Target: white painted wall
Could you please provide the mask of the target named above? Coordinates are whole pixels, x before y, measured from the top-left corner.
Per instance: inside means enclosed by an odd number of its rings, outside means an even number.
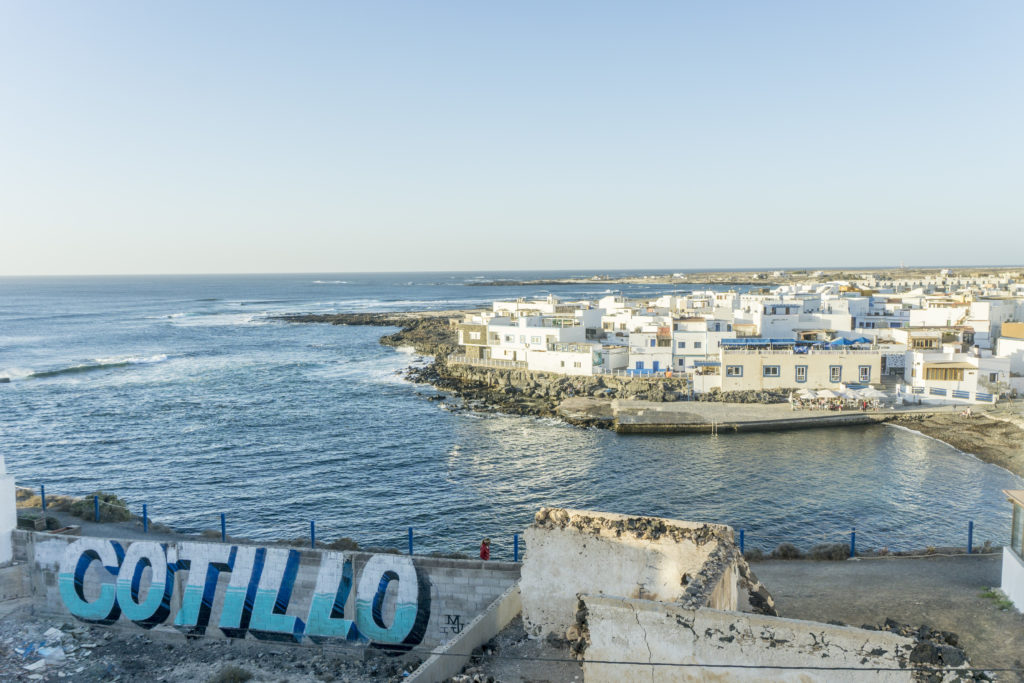
[[[1001,589],[1013,603],[1017,610],[1024,612],[1024,562],[1009,546],[1003,546]]]
[[[6,473],[4,458],[0,453],[0,566],[10,563],[13,559],[12,544],[12,533],[16,526],[16,502],[14,477]]]

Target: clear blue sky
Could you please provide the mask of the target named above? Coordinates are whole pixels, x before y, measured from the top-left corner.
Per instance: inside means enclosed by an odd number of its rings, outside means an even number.
[[[1024,1],[753,2],[184,2],[0,0],[0,274],[251,272],[562,268],[664,268],[1021,263],[1024,254]]]

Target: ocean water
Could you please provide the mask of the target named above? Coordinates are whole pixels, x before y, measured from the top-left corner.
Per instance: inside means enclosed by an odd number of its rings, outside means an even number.
[[[822,542],[846,542],[856,526],[859,546],[903,549],[965,544],[968,519],[976,522],[975,541],[1003,542],[1009,531],[1009,510],[1000,489],[1024,487],[1020,477],[908,430],[880,426],[744,435],[623,436],[535,418],[453,413],[426,399],[433,389],[405,382],[398,373],[417,358],[376,342],[389,328],[289,324],[268,320],[279,313],[461,308],[500,298],[557,293],[565,298],[600,296],[609,285],[545,287],[470,287],[480,273],[418,273],[71,278],[0,278],[0,376],[11,380],[0,385],[0,450],[20,486],[46,485],[48,493],[81,495],[99,489],[123,496],[138,513],[147,502],[152,519],[189,531],[217,528],[221,511],[227,515],[229,533],[267,539],[301,537],[315,518],[320,539],[350,536],[365,545],[404,545],[408,526],[414,527],[417,551],[474,551],[484,535],[492,538],[495,558],[511,557],[512,535],[527,525],[540,506],[566,506],[726,523],[746,530],[747,546],[769,549],[786,540],[805,547]],[[615,288],[632,295],[670,291],[653,285]],[[499,277],[522,279],[557,274],[503,273]]]

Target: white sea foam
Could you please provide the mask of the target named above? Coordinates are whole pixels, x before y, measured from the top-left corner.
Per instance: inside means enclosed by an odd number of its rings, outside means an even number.
[[[315,280],[311,283],[316,284],[351,284],[351,281],[339,280]]]
[[[21,380],[31,376],[34,372],[31,370],[20,368],[8,368],[0,371],[0,377],[4,377],[12,381]]]
[[[162,362],[168,359],[167,354],[157,354],[150,356],[137,356],[121,357],[99,358],[95,359],[96,363],[102,365],[118,365],[149,364]]]

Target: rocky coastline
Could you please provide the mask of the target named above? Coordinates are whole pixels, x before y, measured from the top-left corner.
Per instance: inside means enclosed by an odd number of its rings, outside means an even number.
[[[430,364],[408,367],[403,375],[411,382],[430,385],[440,392],[426,396],[452,411],[466,410],[559,419],[581,427],[612,428],[612,422],[604,415],[569,415],[558,413],[558,407],[566,398],[587,397],[662,402],[684,401],[689,398],[685,380],[681,378],[648,379],[640,377],[599,376],[573,376],[533,372],[517,368],[480,367],[448,361],[448,356],[458,351],[457,335],[449,320],[469,312],[448,310],[386,313],[309,314],[282,315],[276,319],[287,322],[398,327],[399,331],[382,336],[379,343],[394,347],[412,347],[418,353],[434,357]],[[1021,402],[1010,402],[989,410],[975,410],[973,417],[964,417],[946,409],[894,414],[884,422],[913,430],[1024,477],[1024,421],[1021,417]],[[789,392],[712,392],[698,396],[696,400],[745,404],[786,402]]]

